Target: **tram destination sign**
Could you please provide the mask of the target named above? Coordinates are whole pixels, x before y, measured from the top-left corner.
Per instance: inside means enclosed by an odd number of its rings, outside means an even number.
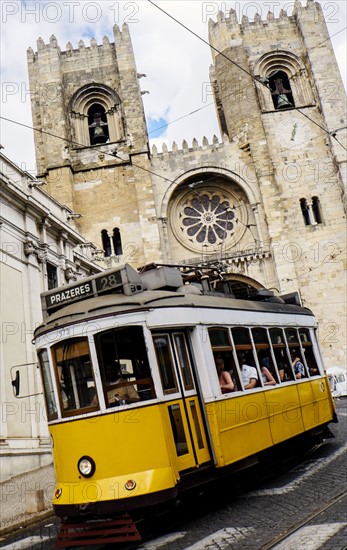
[[[47,310],[53,308],[57,308],[57,306],[62,306],[66,304],[74,301],[78,301],[89,297],[94,295],[92,286],[91,281],[81,283],[58,290],[46,296],[46,304]]]
[[[69,304],[104,294],[119,292],[129,295],[142,291],[142,283],[140,275],[130,265],[126,264],[124,266],[111,270],[105,271],[84,279],[72,285],[68,285],[57,288],[41,294],[42,309],[45,318],[55,311]]]

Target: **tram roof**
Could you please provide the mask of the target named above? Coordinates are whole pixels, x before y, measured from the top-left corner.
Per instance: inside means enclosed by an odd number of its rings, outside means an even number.
[[[35,331],[35,337],[50,331],[66,326],[102,317],[131,313],[137,311],[145,311],[150,309],[169,308],[197,308],[220,309],[275,313],[282,314],[313,315],[309,309],[292,304],[245,300],[215,295],[198,295],[174,291],[158,290],[146,290],[133,295],[117,294],[108,294],[92,298],[68,305],[51,314]]]

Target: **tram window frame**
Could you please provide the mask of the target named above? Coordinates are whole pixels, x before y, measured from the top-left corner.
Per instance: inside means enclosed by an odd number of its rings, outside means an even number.
[[[305,375],[298,379],[306,379],[310,377],[308,368],[306,363],[305,356],[301,343],[299,333],[297,328],[291,327],[285,327],[284,331],[286,338],[291,359],[291,363],[294,373],[295,378],[296,380],[295,368],[293,362],[292,355],[294,351],[295,354],[299,359],[304,366]]]
[[[175,365],[173,352],[169,335],[168,333],[153,333],[152,336],[160,377],[162,388],[164,395],[176,394],[179,390],[179,386],[175,370]],[[160,338],[166,342],[166,348],[168,351],[166,358],[160,353],[163,348],[159,349],[157,342]]]
[[[258,376],[256,384],[253,389],[258,389],[262,387],[262,380],[260,370],[258,366],[254,344],[250,329],[250,327],[238,326],[231,327],[231,335],[239,368],[241,375],[242,386],[245,392],[250,390],[250,388],[244,389],[244,382],[242,378],[242,364],[241,355],[245,355],[246,363],[250,366],[255,368]],[[241,334],[245,335],[247,339],[243,338],[235,337],[237,335],[241,335]]]
[[[89,344],[87,337],[77,337],[63,340],[51,347],[52,356],[59,399],[60,408],[62,417],[69,417],[95,411],[99,408],[97,396],[95,379]]]
[[[288,347],[284,331],[282,327],[270,327],[269,332],[270,340],[273,351],[274,356],[279,374],[281,382],[284,383],[294,381],[295,379]],[[283,370],[283,376],[280,374]],[[280,338],[280,341],[277,339]]]
[[[191,364],[187,347],[185,335],[182,331],[173,333],[173,338],[176,351],[178,358],[178,363],[180,370],[181,374],[181,378],[184,386],[185,391],[194,390],[195,388],[193,379],[192,375]]]
[[[311,336],[310,329],[306,327],[301,327],[298,329],[300,341],[302,347],[308,373],[310,377],[317,376],[321,375],[320,369],[315,355],[313,344]],[[301,338],[303,333],[307,338]]]
[[[230,335],[230,328],[212,327],[207,327],[215,364],[217,358],[222,358],[224,362],[224,370],[228,372],[230,375],[234,384],[234,391],[223,394],[224,395],[232,394],[239,391],[243,391],[243,387],[241,381],[241,375],[238,369],[233,352],[233,347]],[[217,335],[217,338],[213,338]],[[223,337],[221,338],[222,333]]]
[[[99,365],[106,408],[115,407],[121,405],[139,404],[156,398],[156,394],[148,357],[146,344],[142,325],[130,325],[103,330],[95,334],[94,339]],[[115,375],[120,375],[117,381]]]
[[[251,333],[256,354],[259,366],[262,385],[268,387],[273,387],[280,383],[280,376],[277,367],[276,362],[273,357],[269,335],[266,327],[257,326],[251,328]],[[262,369],[264,366],[267,369],[274,379],[276,384],[270,383],[265,374],[263,374]],[[259,335],[261,335],[261,341],[259,341]]]
[[[58,417],[58,412],[56,399],[54,391],[52,375],[48,354],[48,350],[46,348],[38,351],[38,358],[39,362],[45,401],[48,421],[56,420]]]

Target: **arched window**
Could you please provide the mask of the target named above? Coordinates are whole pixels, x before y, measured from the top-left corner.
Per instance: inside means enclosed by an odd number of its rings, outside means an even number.
[[[106,229],[105,229],[101,231],[102,245],[104,252],[105,257],[107,257],[111,256],[112,252],[111,243],[110,238]]]
[[[273,103],[276,110],[281,109],[287,109],[295,107],[291,87],[288,76],[285,71],[277,71],[269,77],[269,85],[271,92]]]
[[[90,140],[90,144],[93,145],[101,143],[106,143],[109,139],[108,125],[107,120],[105,108],[101,105],[95,102],[88,110],[88,123]]]
[[[121,236],[119,228],[114,228],[113,231],[113,235],[112,237],[114,252],[116,256],[119,256],[123,254],[122,247]]]
[[[78,145],[87,147],[91,145],[102,144],[108,142],[123,141],[125,135],[122,120],[122,111],[120,99],[116,91],[103,84],[94,83],[85,86],[78,90],[72,97],[69,104],[69,108],[73,133],[73,139]]]
[[[314,105],[313,85],[309,77],[304,61],[292,52],[283,50],[277,50],[268,52],[261,56],[256,62],[254,66],[254,75],[258,82],[256,83],[261,109],[264,112],[294,108],[310,105]]]
[[[305,225],[311,225],[310,213],[309,212],[309,207],[305,198],[301,198],[300,200],[300,204],[302,213],[305,223]]]
[[[312,197],[312,215],[313,213],[314,221],[318,224],[324,223],[323,222],[322,213],[319,199],[316,195],[315,197]]]

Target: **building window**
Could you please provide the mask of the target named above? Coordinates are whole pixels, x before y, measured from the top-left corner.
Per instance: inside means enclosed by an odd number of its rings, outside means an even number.
[[[193,196],[183,210],[182,221],[182,231],[186,232],[188,238],[194,240],[200,244],[214,244],[218,242],[222,242],[233,231],[234,227],[233,219],[235,218],[235,213],[231,208],[229,201],[225,200],[218,193],[205,193],[200,196]]]
[[[73,134],[73,138],[77,146],[87,146],[101,144],[108,142],[120,141],[125,140],[122,118],[122,111],[120,99],[117,93],[106,85],[94,83],[85,86],[78,90],[72,97],[69,103],[69,109]]]
[[[94,145],[102,143],[106,143],[109,139],[108,125],[107,120],[105,109],[102,105],[95,103],[88,110],[88,123],[90,140],[90,144]]]
[[[304,61],[292,52],[283,50],[269,51],[259,58],[254,65],[254,75],[257,81],[256,84],[261,110],[264,112],[294,108],[310,105],[314,105],[313,85],[310,81]]]
[[[309,208],[307,202],[308,201],[304,198],[301,198],[300,200],[300,204],[302,213],[305,223],[305,225],[311,225],[311,222]]]
[[[222,185],[218,183],[206,185],[193,189],[189,189],[189,185],[185,185],[178,189],[176,196],[170,204],[169,211],[170,226],[176,239],[186,248],[202,255],[209,254],[222,254],[235,247],[236,243],[240,241],[246,230],[249,223],[246,202],[229,189],[231,185]]]
[[[306,226],[311,225],[315,225],[323,223],[322,213],[319,198],[315,196],[311,200],[311,204],[309,204],[305,198],[300,198],[300,204],[302,213]]]
[[[47,272],[47,278],[48,290],[58,287],[57,267],[47,262],[47,268],[46,266]]]
[[[123,254],[122,247],[121,234],[119,228],[113,228],[112,241],[110,238],[107,230],[105,229],[101,231],[102,247],[104,252],[104,256],[107,257],[112,256],[110,255],[120,256]]]
[[[273,103],[276,110],[280,110],[287,109],[295,107],[292,92],[291,87],[288,76],[284,71],[278,71],[269,78],[269,84],[271,92]]]
[[[112,241],[113,243],[114,252],[116,256],[119,256],[123,254],[121,236],[119,228],[114,228],[113,231]]]
[[[111,256],[112,252],[111,243],[110,238],[106,229],[105,229],[101,231],[102,246],[105,257],[107,257]]]
[[[314,219],[315,223],[319,224],[323,223],[323,221],[320,203],[319,198],[315,196],[316,197],[312,197],[312,212]]]

